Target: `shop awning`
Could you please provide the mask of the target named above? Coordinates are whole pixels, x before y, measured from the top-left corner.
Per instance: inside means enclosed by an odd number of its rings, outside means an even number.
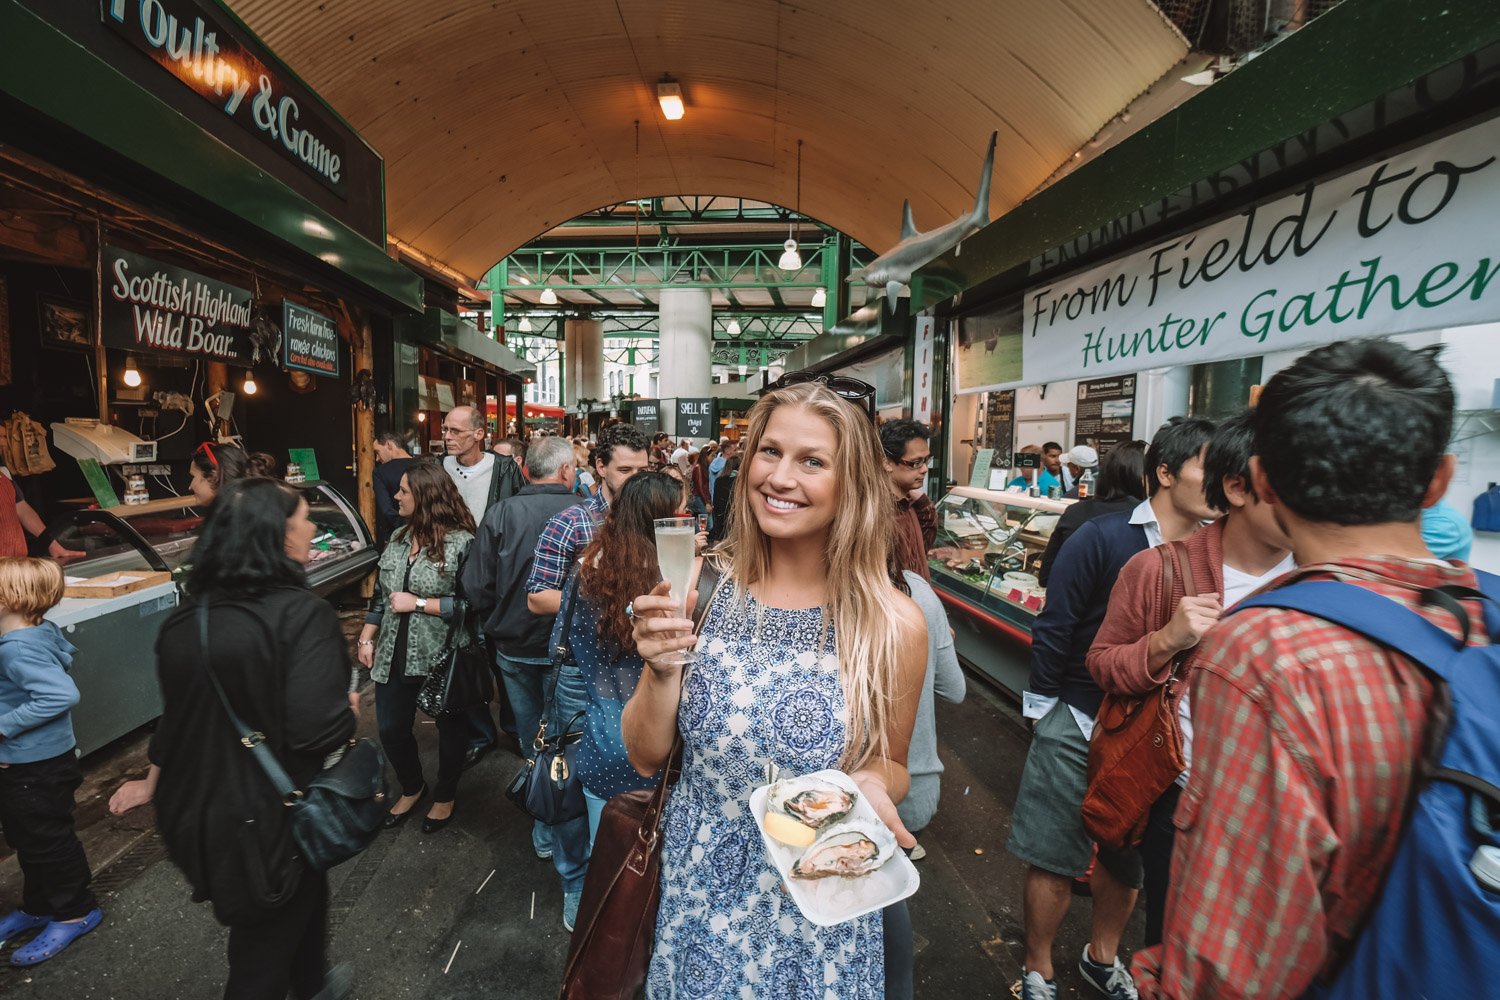
[[[6,96],[167,180],[213,210],[223,212],[278,243],[308,256],[312,271],[325,270],[391,310],[418,312],[423,307],[421,279],[376,245],[225,145],[67,36],[12,0],[0,0],[0,39],[4,40],[5,57],[0,60],[0,96]]]
[[[404,320],[398,324],[398,333],[409,342],[429,345],[452,355],[464,362],[491,369],[518,378],[535,377],[534,365],[521,359],[510,349],[479,332],[476,326],[447,311],[430,306],[421,317]]]

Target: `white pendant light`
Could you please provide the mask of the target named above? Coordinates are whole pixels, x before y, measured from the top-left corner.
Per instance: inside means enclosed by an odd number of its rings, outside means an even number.
[[[657,85],[657,92],[658,100],[663,116],[670,121],[676,121],[682,119],[685,112],[685,108],[680,85],[669,76],[665,74]]]
[[[242,391],[245,395],[250,396],[255,395],[257,391],[257,386],[253,376],[253,372],[247,371],[242,387]]]
[[[785,271],[799,271],[803,265],[798,248],[798,244],[795,239],[789,238],[784,244],[784,251],[778,261],[778,267]]]
[[[815,292],[810,305],[815,308],[823,308],[826,304],[826,289],[820,287]]]
[[[528,316],[522,316],[519,322],[518,328],[520,332],[527,333],[532,332],[532,326]]]
[[[540,302],[544,305],[557,305],[558,299],[554,291],[549,287],[543,289],[540,295]]]
[[[799,271],[803,265],[793,233],[793,227],[795,218],[800,215],[800,174],[801,152],[803,141],[799,137],[797,147],[796,174],[796,214],[789,222],[788,238],[784,244],[784,251],[778,262],[778,267],[785,271]]]
[[[738,336],[741,331],[741,327],[736,319],[731,319],[726,330],[730,336]]]
[[[133,356],[127,356],[126,362],[122,377],[123,382],[127,387],[134,388],[141,386],[143,379]]]

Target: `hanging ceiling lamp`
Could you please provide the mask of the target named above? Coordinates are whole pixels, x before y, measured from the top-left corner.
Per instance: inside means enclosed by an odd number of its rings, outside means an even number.
[[[247,370],[242,387],[243,394],[250,396],[256,395],[257,390],[257,385],[254,379],[253,372]]]
[[[544,305],[557,305],[558,299],[554,291],[549,287],[543,289],[540,295],[540,302]]]
[[[825,288],[820,287],[815,292],[810,305],[815,308],[823,308],[826,304],[827,297]]]
[[[796,218],[800,216],[800,176],[801,154],[803,140],[799,138],[797,144],[796,177],[796,210],[793,218],[789,220],[789,227],[788,238],[784,244],[784,251],[778,262],[778,267],[785,271],[799,271],[803,265],[793,233],[793,228]]]
[[[741,331],[741,327],[736,319],[731,319],[726,330],[730,336],[738,336]]]
[[[143,380],[134,357],[128,354],[122,376],[123,383],[128,387],[135,388],[141,386]]]
[[[668,75],[664,74],[657,86],[657,97],[663,115],[667,120],[676,121],[684,118],[685,108],[680,85]]]
[[[528,316],[522,316],[520,320],[518,328],[520,332],[527,333],[531,332],[532,326]]]

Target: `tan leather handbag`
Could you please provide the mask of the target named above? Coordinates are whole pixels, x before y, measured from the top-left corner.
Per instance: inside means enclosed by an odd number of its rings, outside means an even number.
[[[1106,693],[1098,713],[1088,755],[1088,784],[1082,808],[1083,825],[1097,842],[1116,849],[1132,848],[1143,839],[1151,807],[1187,767],[1177,712],[1182,667],[1192,651],[1186,651],[1172,659],[1166,682],[1141,696]],[[1177,541],[1157,546],[1162,560],[1162,606],[1164,615],[1156,630],[1166,627],[1174,612],[1173,591],[1176,576],[1182,576],[1186,596],[1198,595],[1184,542]]]

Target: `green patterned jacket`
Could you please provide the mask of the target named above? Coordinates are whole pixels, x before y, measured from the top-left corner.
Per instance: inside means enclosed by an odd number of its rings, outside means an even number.
[[[380,590],[385,596],[404,591],[433,600],[455,596],[457,572],[473,538],[470,532],[456,529],[448,531],[444,543],[444,562],[440,565],[433,561],[424,547],[412,565],[409,583],[405,581],[409,546],[406,526],[395,531],[382,554],[379,563]],[[449,631],[449,622],[436,615],[412,612],[408,629],[405,677],[425,676],[443,651]],[[379,683],[388,682],[401,616],[386,610],[381,618],[371,673],[372,679]]]

